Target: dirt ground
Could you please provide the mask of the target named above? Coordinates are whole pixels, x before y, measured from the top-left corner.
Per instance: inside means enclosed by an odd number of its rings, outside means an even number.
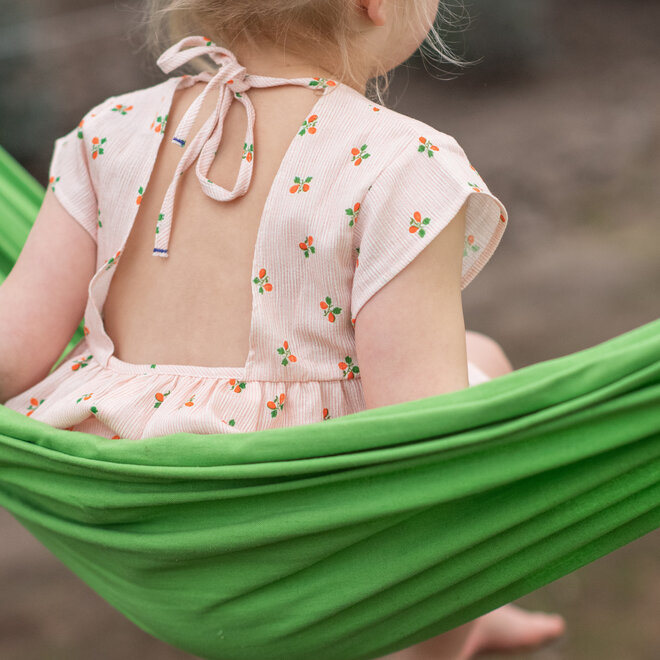
[[[387,104],[456,137],[494,194],[505,203],[511,220],[502,242],[486,268],[463,292],[466,326],[498,339],[517,369],[592,346],[660,317],[660,80],[658,76],[660,5],[646,1],[585,0],[580,3],[556,0],[546,30],[553,35],[554,51],[544,64],[515,77],[480,76],[477,69],[452,82],[430,81],[423,69],[398,72]],[[0,510],[0,659],[5,660],[145,660],[181,660],[191,657],[151,638],[128,622],[61,565],[5,512]],[[515,654],[518,660],[657,660],[660,656],[660,534],[660,529],[515,602],[527,608],[561,612],[569,622],[563,639],[535,652]],[[491,660],[505,656],[491,653],[480,657]]]

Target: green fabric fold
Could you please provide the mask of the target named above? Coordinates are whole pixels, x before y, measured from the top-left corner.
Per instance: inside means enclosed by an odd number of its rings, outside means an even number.
[[[137,441],[111,439],[57,429],[0,405],[0,503],[57,557],[107,601],[147,633],[208,660],[359,660],[379,657],[440,634],[533,591],[660,527],[660,319],[585,350],[532,365],[491,381],[462,390],[300,426],[239,434],[198,435],[183,433]],[[31,179],[6,154],[1,160],[2,263],[13,263],[39,206]]]

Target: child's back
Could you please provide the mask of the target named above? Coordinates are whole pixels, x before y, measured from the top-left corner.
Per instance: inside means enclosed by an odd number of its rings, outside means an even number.
[[[365,408],[355,337],[356,316],[367,301],[424,250],[467,203],[461,289],[479,272],[498,244],[506,224],[506,210],[490,192],[453,138],[415,120],[373,103],[353,88],[322,78],[258,90],[242,79],[209,91],[181,149],[179,124],[213,76],[204,74],[172,77],[159,85],[109,98],[91,110],[77,129],[58,141],[50,172],[54,193],[64,207],[94,237],[97,247],[96,268],[85,313],[86,336],[56,371],[34,386],[8,400],[6,405],[52,425],[114,437],[143,438],[183,431],[199,433],[239,432],[310,423],[357,412]],[[215,111],[222,88],[229,104],[219,147],[211,142],[209,129],[201,159],[212,164],[198,181],[194,159],[178,174],[177,167],[190,149],[196,154],[204,145],[195,139]],[[217,201],[211,181],[231,192],[240,174],[246,193],[228,201]],[[246,136],[245,96],[254,104],[256,117],[253,139]],[[178,178],[173,214],[163,203],[170,184]],[[480,381],[478,370],[470,364],[470,385]],[[428,351],[411,336],[410,351]],[[185,42],[203,45],[201,36]]]
[[[235,367],[238,376],[248,358],[254,282],[252,276],[254,248],[267,196],[288,145],[300,129],[301,118],[307,118],[318,97],[308,90],[293,85],[250,90],[249,97],[255,108],[254,142],[259,146],[259,157],[255,159],[252,180],[245,195],[221,204],[204,194],[192,166],[181,176],[177,193],[177,205],[167,259],[153,259],[154,222],[184,150],[173,141],[174,130],[193,101],[204,91],[205,83],[197,83],[175,91],[159,154],[119,264],[113,277],[104,308],[105,327],[115,346],[115,356],[127,362]],[[231,104],[224,122],[221,146],[210,168],[208,178],[228,190],[233,189],[242,159],[247,123],[244,106],[237,102]],[[189,135],[195,136],[216,108],[217,95],[208,95]]]

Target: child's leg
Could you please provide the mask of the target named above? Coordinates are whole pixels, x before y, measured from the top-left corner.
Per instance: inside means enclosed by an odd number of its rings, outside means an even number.
[[[482,333],[467,330],[466,333],[466,347],[468,360],[477,366],[489,376],[495,378],[513,371],[513,367],[509,359],[500,345],[493,339]]]
[[[533,647],[563,634],[565,623],[561,617],[540,612],[529,612],[515,605],[507,604],[463,625],[423,642],[384,657],[378,660],[469,660],[477,651],[494,650],[502,651]],[[512,364],[498,343],[486,335],[476,332],[466,331],[466,346],[469,361],[475,364],[491,378],[496,378],[514,370]]]
[[[444,633],[402,650],[382,657],[377,660],[463,660],[462,652],[468,642],[476,633],[477,625],[481,617]],[[466,660],[471,656],[464,656]]]
[[[565,623],[562,617],[541,612],[529,612],[513,604],[507,604],[463,625],[413,646],[380,658],[377,660],[470,660],[479,651],[519,651],[523,649],[532,649],[561,635],[565,629]]]
[[[511,650],[538,645],[563,633],[566,624],[561,616],[537,612],[529,612],[515,605],[507,604],[469,623],[475,624],[470,632],[469,637],[459,655],[447,656],[453,660],[467,660],[480,650]],[[493,339],[483,333],[466,331],[466,346],[469,361],[474,363],[491,378],[496,378],[514,370],[511,362],[500,345]],[[437,660],[445,656],[438,655]]]

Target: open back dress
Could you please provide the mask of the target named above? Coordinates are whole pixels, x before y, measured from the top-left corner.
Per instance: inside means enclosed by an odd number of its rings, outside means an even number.
[[[311,423],[365,410],[354,332],[355,319],[365,302],[413,260],[440,233],[468,199],[462,270],[462,289],[478,274],[495,250],[507,224],[507,209],[490,191],[455,139],[427,124],[377,104],[346,84],[323,78],[274,78],[248,74],[231,52],[198,36],[185,38],[164,52],[157,62],[166,73],[195,57],[208,54],[218,65],[218,71],[171,77],[154,86],[110,97],[91,109],[73,130],[56,141],[49,172],[49,184],[60,203],[93,237],[97,246],[96,271],[89,285],[84,321],[85,336],[54,371],[37,384],[8,400],[4,405],[58,428],[94,433],[108,438],[145,438],[184,431],[194,433],[235,433]],[[242,368],[155,363],[135,364],[119,359],[102,321],[105,299],[154,169],[175,91],[204,80],[206,87],[187,110],[171,140],[185,149],[154,223],[153,256],[167,259],[178,178],[196,161],[196,174],[203,192],[220,203],[246,194],[259,148],[252,137],[255,113],[249,98],[249,88],[292,84],[306,87],[319,98],[291,140],[268,193],[257,234],[251,271],[252,309],[248,359]],[[248,125],[240,168],[233,191],[214,184],[207,175],[219,147],[224,117],[234,100],[246,106]],[[196,135],[188,135],[205,97],[213,92],[218,95],[217,109]],[[489,379],[474,363],[467,363],[470,386]]]

